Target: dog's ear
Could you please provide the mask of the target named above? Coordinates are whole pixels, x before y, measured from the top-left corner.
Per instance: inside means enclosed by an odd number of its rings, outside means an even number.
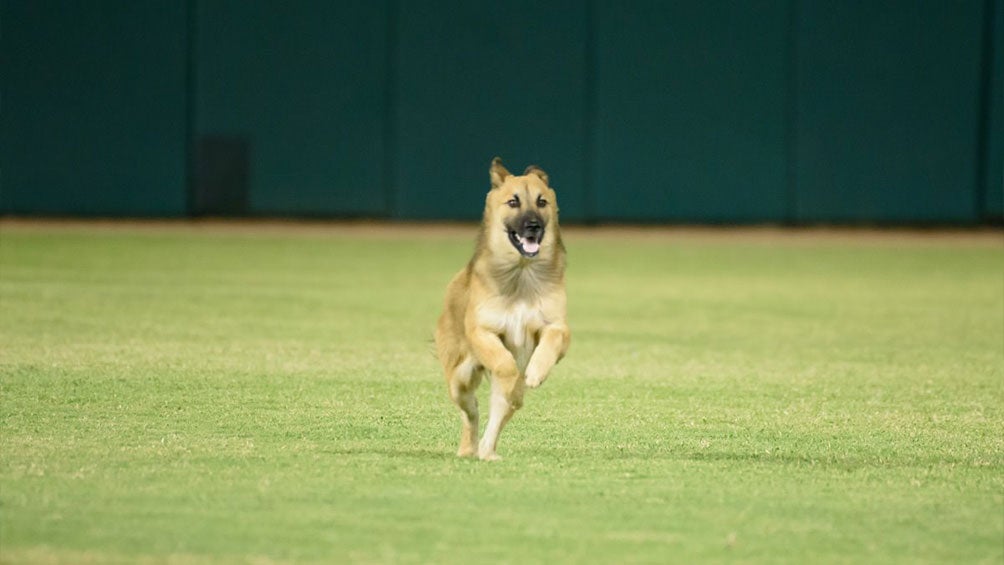
[[[494,189],[502,185],[506,177],[510,176],[511,173],[503,166],[501,158],[496,156],[493,159],[491,163],[490,171],[491,188]]]
[[[546,172],[541,169],[535,165],[529,165],[524,172],[524,175],[532,174],[538,176],[545,184],[549,186],[549,178]]]

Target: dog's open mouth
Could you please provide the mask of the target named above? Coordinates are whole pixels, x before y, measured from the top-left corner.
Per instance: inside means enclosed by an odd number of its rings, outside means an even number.
[[[513,230],[509,230],[508,233],[510,242],[520,253],[523,257],[534,257],[539,253],[540,247],[540,241],[543,236],[542,229],[539,233],[530,235],[521,235]]]

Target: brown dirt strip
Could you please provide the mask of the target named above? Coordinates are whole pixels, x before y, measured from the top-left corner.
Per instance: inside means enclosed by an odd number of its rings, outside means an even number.
[[[585,226],[571,225],[562,227],[566,240],[593,240],[706,244],[730,244],[739,243],[769,245],[829,244],[892,245],[923,244],[1004,247],[1004,229],[983,227],[973,228],[929,228],[815,227],[743,226],[619,225]],[[477,228],[475,223],[461,223],[398,221],[349,221],[262,219],[65,219],[0,218],[0,242],[4,233],[68,232],[179,233],[246,236],[261,235],[277,236],[356,237],[383,239],[416,238],[443,239],[472,239]]]

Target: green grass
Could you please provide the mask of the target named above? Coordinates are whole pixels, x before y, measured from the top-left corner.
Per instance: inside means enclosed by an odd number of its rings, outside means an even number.
[[[1004,248],[999,238],[862,236],[641,235],[572,231],[566,235],[572,348],[541,389],[533,391],[500,440],[500,464],[455,459],[459,426],[432,353],[431,336],[445,284],[472,250],[473,233],[411,230],[231,229],[6,225],[0,239],[0,562],[68,562],[653,563],[706,561],[783,562],[1002,562],[1004,550]]]

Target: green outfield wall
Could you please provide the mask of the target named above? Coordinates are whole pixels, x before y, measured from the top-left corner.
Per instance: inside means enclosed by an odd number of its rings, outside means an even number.
[[[499,154],[515,171],[535,162],[550,172],[566,222],[998,224],[1004,216],[1004,0],[808,2],[529,1],[490,2],[384,0],[351,2],[181,1],[0,1],[2,88],[0,95],[0,210],[2,214],[118,217],[261,216],[474,219],[481,213],[489,160]]]

